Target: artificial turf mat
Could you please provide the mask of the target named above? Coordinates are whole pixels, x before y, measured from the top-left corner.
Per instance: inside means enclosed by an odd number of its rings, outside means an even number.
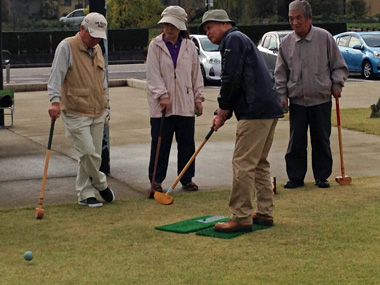
[[[215,216],[206,215],[208,216],[204,216],[186,220],[179,222],[166,225],[160,226],[155,227],[155,229],[165,231],[180,233],[188,233],[195,232],[206,229],[212,227],[218,222],[224,222],[228,220],[229,219],[227,217]]]
[[[231,239],[250,232],[244,232],[226,233],[222,233],[216,232],[215,233],[214,228],[209,228],[196,232],[196,235],[206,236],[220,238],[227,239]],[[270,228],[272,226],[263,226],[255,224],[253,226],[253,230],[252,232],[259,230]]]

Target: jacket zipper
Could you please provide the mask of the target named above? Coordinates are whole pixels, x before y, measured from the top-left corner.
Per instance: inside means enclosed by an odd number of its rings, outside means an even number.
[[[172,109],[173,111],[172,110],[173,114],[175,112],[174,108],[175,104],[174,105],[174,100],[176,100],[177,91],[176,84],[177,86],[176,81],[176,69],[174,69],[174,78],[175,82],[174,80],[175,85],[174,88],[175,86],[174,90],[175,94],[173,94],[173,100]]]

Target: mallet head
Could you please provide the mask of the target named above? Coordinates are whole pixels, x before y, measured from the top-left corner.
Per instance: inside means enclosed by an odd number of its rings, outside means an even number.
[[[350,185],[352,181],[351,177],[347,176],[341,177],[343,176],[339,176],[335,178],[336,182],[341,185]]]
[[[42,219],[44,214],[44,209],[42,207],[38,207],[37,209],[36,207],[35,214],[35,218],[38,219]]]
[[[159,203],[164,205],[168,205],[172,204],[174,199],[169,194],[169,192],[165,194],[156,191],[154,194],[154,199]]]

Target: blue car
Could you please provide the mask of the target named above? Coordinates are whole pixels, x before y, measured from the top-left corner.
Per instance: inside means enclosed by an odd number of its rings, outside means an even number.
[[[380,74],[380,32],[372,31],[374,32],[347,32],[335,35],[334,38],[345,60],[347,65],[350,72],[356,73],[360,72],[364,78],[371,79],[376,76]]]

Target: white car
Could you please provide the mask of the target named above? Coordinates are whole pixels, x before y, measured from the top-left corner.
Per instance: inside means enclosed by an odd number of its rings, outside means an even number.
[[[284,37],[292,32],[291,30],[286,30],[282,31],[272,31],[265,33],[259,42],[260,43],[256,46],[262,55],[265,62],[266,63],[269,70],[273,75],[275,67],[275,66],[278,54],[279,47],[281,42],[284,38]]]
[[[219,49],[219,45],[214,44],[208,39],[206,35],[193,35],[193,34],[189,36],[194,43],[197,49],[199,56],[200,63],[202,74],[204,80],[204,84],[207,84],[209,82],[220,82],[221,76],[221,55]]]
[[[66,16],[60,18],[59,21],[66,24],[73,25],[80,25],[82,22],[85,16],[84,10],[83,8],[81,9],[77,9],[71,12]]]

